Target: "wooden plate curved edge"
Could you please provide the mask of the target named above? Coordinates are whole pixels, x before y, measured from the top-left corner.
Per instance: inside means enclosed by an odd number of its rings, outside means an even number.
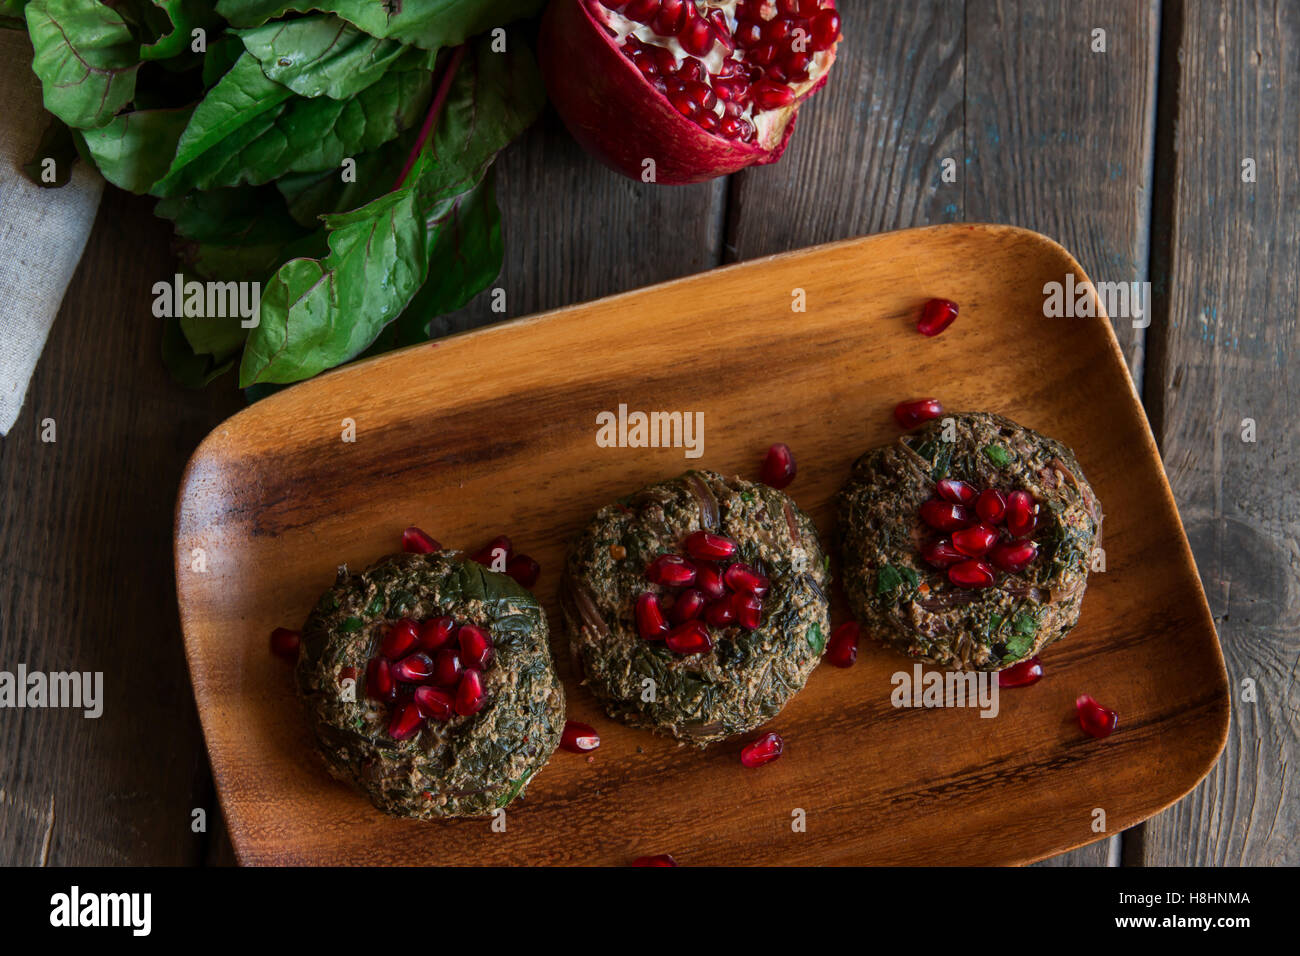
[[[1076,260],[1048,237],[1009,226],[956,224],[864,237],[762,259],[442,339],[339,369],[266,398],[223,423],[194,451],[176,505],[175,562],[186,654],[216,783],[238,859],[246,863],[619,863],[645,852],[673,852],[682,863],[1025,863],[1079,846],[1139,822],[1175,802],[1207,774],[1225,745],[1229,716],[1227,674],[1195,565],[1144,412],[1099,299],[1097,319],[1053,320],[1041,316],[1042,282],[1068,273],[1087,281]],[[741,770],[731,741],[698,753],[610,722],[558,658],[573,717],[598,725],[604,742],[590,763],[561,751],[509,811],[508,837],[475,820],[422,824],[385,817],[319,767],[283,666],[266,652],[270,627],[299,624],[340,560],[362,565],[393,549],[402,526],[421,523],[450,546],[471,547],[506,528],[546,569],[537,590],[556,629],[554,582],[565,542],[602,501],[693,465],[750,474],[768,442],[788,440],[800,457],[800,476],[790,490],[829,539],[832,498],[857,453],[898,434],[887,414],[898,400],[938,392],[952,408],[989,407],[1074,446],[1107,511],[1107,573],[1094,575],[1078,629],[1046,653],[1047,678],[1027,691],[1006,693],[994,733],[969,711],[893,709],[887,681],[910,662],[866,641],[854,669],[821,668],[772,725],[788,738],[787,756],[757,772]],[[707,424],[704,457],[686,461],[680,449],[597,449],[591,415],[625,401],[631,408],[702,410]],[[1073,724],[1073,696],[1090,692],[1121,712],[1120,730],[1106,742],[1084,739]],[[959,300],[962,318],[931,341],[910,331],[919,303],[936,294]],[[788,826],[792,809],[804,810],[809,827],[800,835]],[[794,289],[807,292],[808,312],[789,311]],[[341,442],[342,419],[356,422],[357,441]],[[1106,812],[1106,833],[1091,829],[1098,808]],[[199,548],[207,570],[190,570]]]

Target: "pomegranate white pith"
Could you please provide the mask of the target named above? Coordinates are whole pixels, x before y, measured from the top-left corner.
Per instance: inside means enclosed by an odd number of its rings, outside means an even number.
[[[832,0],[633,0],[552,0],[543,22],[540,55],[551,99],[579,143],[607,164],[629,176],[670,184],[697,182],[778,159],[788,141],[799,105],[825,82],[840,34],[840,18]]]

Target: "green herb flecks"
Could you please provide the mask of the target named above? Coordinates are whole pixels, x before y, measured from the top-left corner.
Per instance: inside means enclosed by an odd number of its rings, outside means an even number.
[[[825,646],[826,640],[819,623],[813,622],[809,628],[807,634],[807,639],[809,644],[818,656],[823,652]]]
[[[982,451],[986,458],[998,468],[1005,468],[1011,464],[1012,457],[1005,447],[999,445],[991,444],[984,447]]]

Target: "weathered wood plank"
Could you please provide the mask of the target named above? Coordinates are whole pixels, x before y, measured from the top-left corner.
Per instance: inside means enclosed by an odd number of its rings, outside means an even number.
[[[0,629],[5,667],[104,672],[103,716],[91,720],[71,710],[6,710],[0,713],[0,861],[9,864],[178,864],[198,861],[203,839],[190,831],[190,811],[210,801],[211,787],[182,650],[171,569],[172,510],[183,464],[200,437],[242,402],[230,386],[192,394],[171,383],[159,357],[159,324],[150,312],[152,283],[172,274],[168,225],[152,217],[152,204],[109,189],[14,431],[0,443]],[[38,430],[46,417],[55,420],[56,442],[42,443]]]
[[[1160,156],[1160,175],[1171,191],[1167,220],[1157,222],[1153,271],[1157,292],[1157,319],[1152,329],[1147,393],[1151,416],[1216,621],[1234,691],[1232,728],[1224,755],[1204,783],[1167,813],[1147,822],[1141,856],[1144,864],[1295,865],[1300,859],[1295,714],[1300,707],[1296,676],[1300,629],[1296,536],[1300,515],[1295,445],[1300,372],[1292,359],[1300,345],[1300,173],[1300,8],[1293,3],[1256,1],[1231,4],[1169,3],[1165,14],[1177,21],[1177,53],[1177,112],[1166,131],[1171,154]],[[1257,182],[1243,182],[1243,162],[1253,159]],[[1242,689],[1253,681],[1258,699],[1249,703]],[[1256,424],[1256,442],[1244,440],[1250,419]]]

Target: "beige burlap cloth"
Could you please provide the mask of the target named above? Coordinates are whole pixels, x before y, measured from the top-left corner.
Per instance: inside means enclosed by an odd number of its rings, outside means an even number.
[[[70,182],[61,188],[41,188],[28,181],[20,167],[31,158],[49,119],[42,109],[40,84],[31,71],[32,51],[25,32],[0,28],[0,435],[7,434],[18,417],[32,375],[69,282],[81,256],[99,204],[104,180],[84,163],[77,163]]]

